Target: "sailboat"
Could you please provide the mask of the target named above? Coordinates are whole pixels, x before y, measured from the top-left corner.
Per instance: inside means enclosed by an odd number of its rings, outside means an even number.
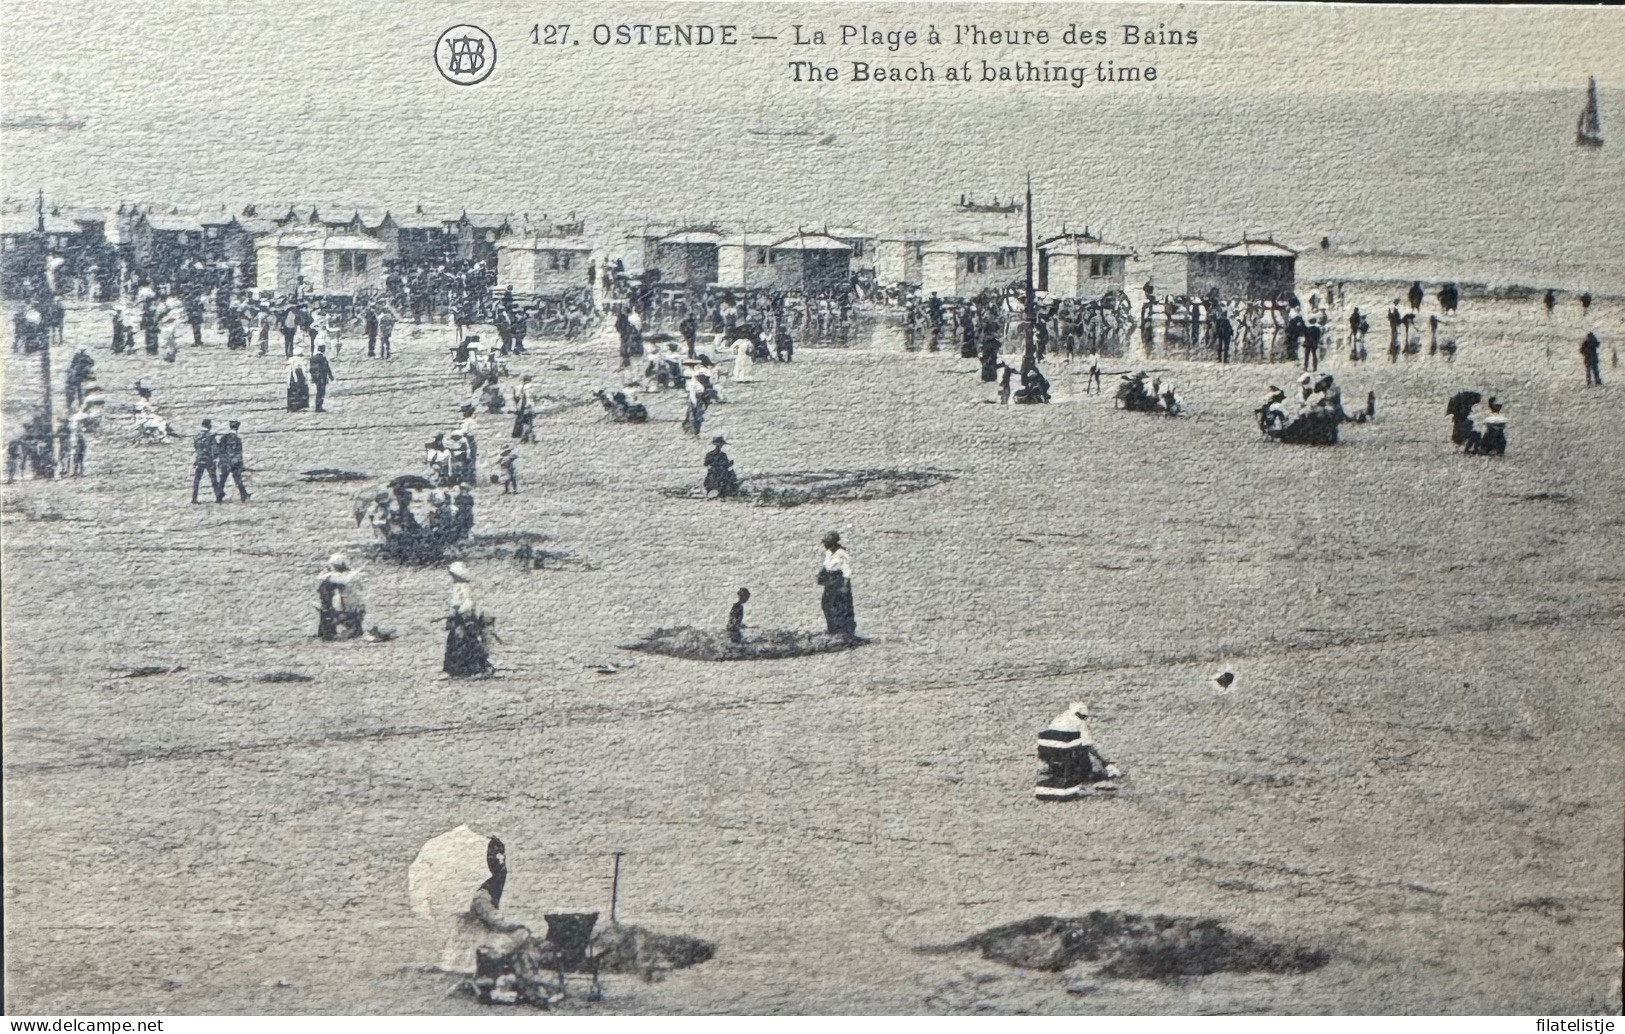
[[[1591,77],[1589,81],[1587,102],[1578,119],[1576,137],[1576,144],[1581,147],[1600,148],[1604,141],[1601,135],[1597,91],[1595,78]]]

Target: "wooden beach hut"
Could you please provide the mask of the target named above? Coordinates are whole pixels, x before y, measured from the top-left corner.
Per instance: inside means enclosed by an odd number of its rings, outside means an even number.
[[[922,233],[880,237],[875,243],[873,251],[875,276],[878,283],[888,285],[897,284],[919,286],[922,282],[922,266],[925,247],[929,242],[929,236]]]
[[[1133,255],[1133,249],[1104,241],[1086,231],[1082,233],[1069,233],[1050,238],[1036,245],[1038,261],[1036,271],[1037,289],[1062,298],[1099,299],[1109,291],[1124,290],[1127,259]]]
[[[1151,249],[1152,263],[1151,281],[1157,294],[1179,297],[1206,297],[1215,286],[1216,256],[1225,246],[1197,236],[1185,236],[1162,242]]]
[[[1242,242],[1219,251],[1214,257],[1214,280],[1221,298],[1269,300],[1278,299],[1295,292],[1295,262],[1298,252],[1267,239],[1244,238]]]
[[[799,233],[771,245],[769,267],[774,269],[778,287],[788,291],[800,291],[810,294],[846,291],[852,284],[852,251],[847,242],[821,233]]]
[[[724,238],[714,227],[689,227],[656,239],[649,248],[645,269],[658,269],[660,285],[698,290],[718,280],[719,247]]]
[[[499,288],[511,287],[515,294],[535,299],[560,298],[589,286],[588,271],[591,262],[592,246],[579,238],[532,236],[509,236],[496,243],[497,284]]]
[[[1025,247],[1008,244],[969,240],[949,240],[929,243],[922,249],[921,270],[921,289],[924,294],[935,294],[942,298],[970,299],[989,289],[1003,290],[1025,279]]]
[[[304,231],[282,231],[261,236],[256,247],[255,287],[258,291],[290,296],[296,291],[320,297],[353,297],[362,292],[380,290],[384,284],[382,258],[383,246],[372,238],[346,232],[333,232],[312,227]]]
[[[723,238],[718,244],[718,268],[715,281],[717,287],[729,290],[771,289],[780,287],[776,269],[776,257],[771,248],[780,235],[761,232],[747,232]]]

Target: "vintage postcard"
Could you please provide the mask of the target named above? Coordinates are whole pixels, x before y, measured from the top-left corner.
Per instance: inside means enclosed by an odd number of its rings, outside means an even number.
[[[327,3],[62,0],[0,9],[0,286],[4,307],[4,1009],[22,1015],[1315,1014],[1594,1015],[1619,1011],[1625,718],[1625,17],[1618,8],[1129,3]]]

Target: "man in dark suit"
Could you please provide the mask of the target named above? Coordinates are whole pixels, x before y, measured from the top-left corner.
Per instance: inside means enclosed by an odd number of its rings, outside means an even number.
[[[198,495],[202,478],[207,474],[217,502],[223,501],[223,489],[218,476],[217,467],[218,445],[211,421],[206,419],[201,424],[201,429],[194,437],[194,476],[192,490],[192,500],[194,504],[199,502]]]
[[[228,479],[234,481],[242,502],[247,502],[250,497],[243,480],[244,466],[243,443],[239,433],[240,421],[231,420],[228,432],[219,436],[216,441],[217,475],[217,501],[223,503]]]
[[[315,412],[322,412],[327,386],[335,377],[329,361],[325,355],[325,345],[317,345],[315,354],[311,356],[309,364],[311,381],[315,389]]]

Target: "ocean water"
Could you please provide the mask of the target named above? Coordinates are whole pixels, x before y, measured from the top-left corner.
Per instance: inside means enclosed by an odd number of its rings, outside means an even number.
[[[1023,232],[1019,217],[965,216],[953,208],[960,195],[1008,198],[1032,175],[1039,232],[1086,227],[1141,252],[1170,236],[1194,232],[1223,241],[1258,232],[1306,252],[1300,271],[1307,276],[1426,278],[1625,294],[1625,100],[1617,90],[1602,91],[1603,126],[1618,139],[1601,150],[1580,150],[1572,141],[1583,88],[1470,93],[1272,92],[1218,96],[1176,91],[1091,92],[1037,83],[1019,91],[903,105],[882,96],[832,91],[804,100],[674,94],[655,104],[541,102],[521,114],[508,107],[450,112],[402,104],[333,111],[315,94],[290,118],[252,121],[151,108],[89,109],[85,129],[4,131],[3,193],[16,201],[43,189],[53,201],[110,206],[127,199],[216,212],[252,201],[347,206],[578,213],[610,254],[631,248],[624,235],[651,220],[784,230],[853,224],[880,233],[917,229],[936,237]],[[759,126],[806,126],[834,141],[765,140],[746,131]]]

